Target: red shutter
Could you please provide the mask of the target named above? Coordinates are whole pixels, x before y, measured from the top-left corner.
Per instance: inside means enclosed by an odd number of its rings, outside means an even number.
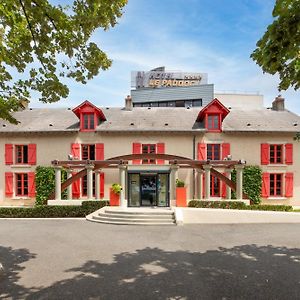
[[[5,164],[8,165],[12,165],[13,163],[13,145],[11,144],[5,144]]]
[[[288,164],[293,164],[293,144],[286,144],[285,147],[285,163]]]
[[[262,176],[262,197],[266,198],[269,197],[270,189],[270,174],[268,173],[263,173]]]
[[[269,144],[261,144],[261,163],[262,165],[266,165],[269,164]]]
[[[206,160],[206,144],[204,143],[198,143],[198,160]]]
[[[28,163],[31,165],[36,165],[36,144],[29,144],[28,147]]]
[[[28,175],[28,196],[31,197],[35,197],[36,193],[35,184],[35,173],[33,172],[29,172]]]
[[[96,151],[95,159],[98,160],[104,160],[104,144],[102,143],[97,143],[95,146],[95,153]]]
[[[76,143],[72,143],[71,146],[71,155],[75,158],[79,159],[81,158],[80,155],[80,144]]]
[[[133,143],[133,154],[141,154],[141,143]],[[136,160],[138,159],[134,160],[131,162],[134,164],[140,164],[140,160]]]
[[[8,197],[12,197],[13,195],[13,173],[11,172],[5,172],[5,195]]]
[[[230,156],[230,144],[228,143],[223,143],[222,146],[222,157],[223,161],[225,157],[226,158],[229,154]]]
[[[286,173],[285,176],[285,196],[288,197],[293,197],[293,173]]]
[[[221,196],[222,198],[226,198],[226,183],[223,181],[221,181]],[[227,177],[227,173],[223,173],[223,175]]]
[[[157,154],[165,154],[165,144],[163,143],[157,143]],[[164,160],[160,159],[158,159],[157,162],[157,164],[164,164]]]
[[[100,174],[100,197],[101,199],[104,198],[104,185],[105,175],[102,171]]]
[[[72,183],[72,196],[74,199],[78,199],[80,196],[80,179],[78,179],[78,180]],[[73,176],[77,173],[75,172],[73,172],[72,175]]]

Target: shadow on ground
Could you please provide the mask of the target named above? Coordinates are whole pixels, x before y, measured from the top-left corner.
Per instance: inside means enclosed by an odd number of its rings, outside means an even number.
[[[17,299],[24,299],[26,295],[31,293],[30,289],[25,288],[18,284],[20,278],[20,272],[26,268],[22,264],[31,259],[35,258],[37,255],[30,253],[28,249],[14,249],[10,247],[4,247],[0,246],[0,299],[10,298]]]
[[[300,249],[290,249],[283,247],[246,245],[220,249],[202,253],[182,251],[166,251],[156,248],[147,248],[131,253],[123,253],[115,255],[113,263],[107,264],[96,261],[87,261],[84,265],[64,271],[78,273],[73,278],[59,281],[48,287],[37,291],[33,288],[27,289],[17,284],[19,273],[22,269],[20,264],[36,256],[25,249],[13,250],[9,248],[0,247],[0,257],[7,269],[7,277],[0,285],[6,285],[6,292],[14,299],[148,299],[297,299],[300,294]]]

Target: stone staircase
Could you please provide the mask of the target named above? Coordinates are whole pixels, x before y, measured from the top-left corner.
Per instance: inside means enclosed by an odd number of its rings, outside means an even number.
[[[102,208],[87,216],[86,219],[90,221],[109,224],[124,225],[176,225],[175,216],[174,211],[169,208],[130,208],[110,207],[106,207]]]

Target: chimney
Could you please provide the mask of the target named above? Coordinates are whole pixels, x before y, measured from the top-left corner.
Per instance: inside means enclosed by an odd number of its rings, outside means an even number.
[[[279,111],[284,111],[285,109],[285,104],[284,106],[285,99],[279,95],[278,95],[272,103],[272,110]]]
[[[125,97],[125,110],[130,111],[133,109],[133,105],[131,96],[130,95],[127,95],[126,99]]]

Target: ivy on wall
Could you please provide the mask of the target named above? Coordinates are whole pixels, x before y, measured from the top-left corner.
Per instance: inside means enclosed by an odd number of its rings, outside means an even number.
[[[246,166],[243,171],[243,191],[249,198],[253,204],[260,204],[261,200],[262,177],[262,171],[260,167],[258,166]],[[236,182],[236,172],[234,169],[231,174],[232,181]],[[236,199],[236,195],[234,191],[232,191],[232,199]]]
[[[38,166],[36,169],[35,181],[36,185],[36,205],[42,205],[46,204],[49,196],[54,190],[55,188],[55,169],[52,167],[48,167]],[[61,174],[62,182],[66,180],[67,178],[67,172],[63,168]],[[67,195],[66,189],[62,194],[62,199],[66,199]]]

